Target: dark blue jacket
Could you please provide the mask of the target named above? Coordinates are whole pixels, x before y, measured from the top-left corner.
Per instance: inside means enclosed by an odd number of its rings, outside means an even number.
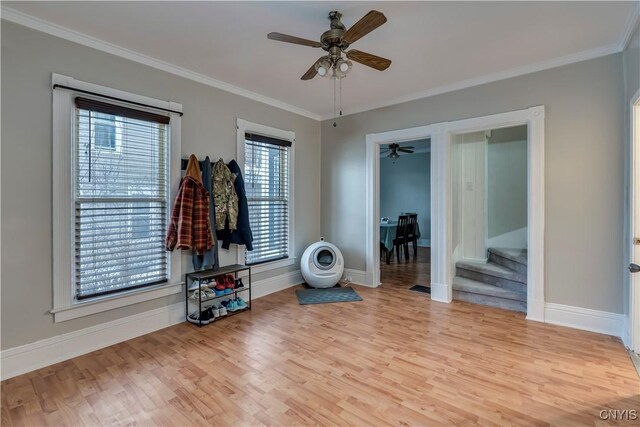
[[[248,206],[245,188],[241,170],[239,166],[235,160],[231,160],[227,165],[232,173],[237,174],[234,183],[235,190],[238,198],[238,208],[237,229],[232,232],[227,228],[218,231],[218,237],[223,240],[222,248],[229,249],[231,243],[245,245],[247,250],[253,250],[253,238],[249,220]]]

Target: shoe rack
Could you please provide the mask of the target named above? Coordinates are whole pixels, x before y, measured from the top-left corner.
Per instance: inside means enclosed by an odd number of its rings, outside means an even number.
[[[186,274],[185,300],[186,312],[186,321],[201,326],[211,323],[215,323],[226,318],[251,310],[251,268],[244,265],[237,264],[221,267],[216,270],[205,270]],[[240,297],[247,307],[238,307],[237,303],[232,309],[225,308],[227,314],[216,317],[210,316],[215,310],[210,307],[220,307],[224,301],[236,301]],[[225,291],[216,290],[216,284],[225,283]],[[233,276],[234,287],[230,289],[229,275]],[[238,288],[239,278],[243,286]]]

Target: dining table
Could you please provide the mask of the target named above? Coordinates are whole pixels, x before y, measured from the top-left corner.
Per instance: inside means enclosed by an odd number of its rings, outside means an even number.
[[[398,221],[391,220],[386,222],[380,222],[380,241],[389,252],[393,251],[394,247],[393,242],[396,238],[396,234],[397,226]],[[416,222],[416,234],[417,238],[420,238],[420,233],[419,226]]]

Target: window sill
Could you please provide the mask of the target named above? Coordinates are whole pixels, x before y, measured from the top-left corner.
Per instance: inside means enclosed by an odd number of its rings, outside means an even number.
[[[250,266],[252,274],[259,273],[267,271],[292,265],[296,263],[296,257],[291,257],[286,259],[274,261],[262,264],[258,264],[254,266]]]
[[[127,292],[116,296],[111,295],[76,303],[70,306],[53,309],[50,311],[54,316],[54,322],[57,323],[98,313],[134,304],[183,292],[183,282],[168,284]]]

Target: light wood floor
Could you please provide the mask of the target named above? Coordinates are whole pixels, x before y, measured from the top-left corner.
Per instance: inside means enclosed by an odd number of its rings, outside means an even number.
[[[458,302],[447,304],[431,302],[428,296],[391,286],[374,289],[356,287],[364,302],[299,306],[292,288],[255,301],[254,310],[201,328],[184,323],[2,382],[1,425],[104,425],[108,424],[169,425],[473,425],[585,425],[604,424],[597,416],[602,409],[640,409],[640,381],[623,347],[617,338],[526,321],[521,314]],[[629,421],[620,425],[639,425]]]
[[[390,264],[386,264],[383,259],[380,264],[380,279],[384,287],[390,287],[396,289],[407,289],[414,285],[430,286],[431,282],[431,252],[430,248],[418,247],[417,257],[414,256],[413,250],[410,246],[410,255],[409,259],[402,257],[399,263],[394,255],[392,258]]]

